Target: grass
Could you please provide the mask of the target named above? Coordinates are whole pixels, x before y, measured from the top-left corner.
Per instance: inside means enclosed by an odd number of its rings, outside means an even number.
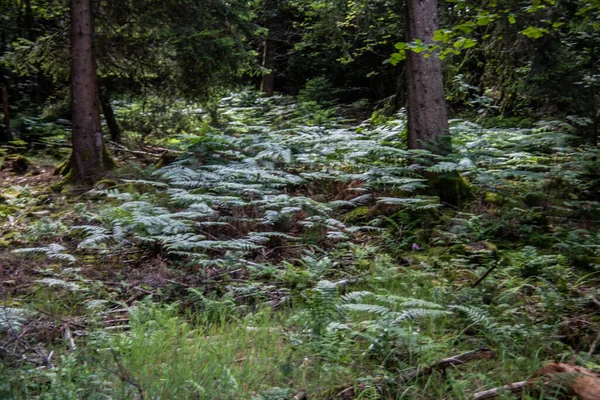
[[[383,125],[346,126],[327,110],[327,126],[336,126],[331,132],[289,107],[289,99],[262,100],[260,105],[241,107],[231,98],[226,106],[229,123],[222,132],[201,128],[199,136],[178,139],[176,145],[198,157],[187,161],[193,180],[158,179],[154,168],[129,167],[126,176],[146,180],[120,183],[118,189],[76,198],[49,192],[45,186],[54,180],[46,173],[37,181],[4,172],[5,203],[0,209],[4,231],[0,241],[8,249],[61,244],[78,259],[49,259],[33,254],[0,253],[5,306],[28,309],[32,312],[20,331],[3,330],[0,343],[12,353],[0,367],[0,399],[287,399],[328,399],[354,387],[354,399],[471,399],[474,392],[526,379],[550,360],[571,361],[593,370],[600,370],[599,356],[587,353],[600,328],[596,306],[599,255],[597,249],[598,204],[587,197],[597,175],[583,175],[577,152],[555,149],[563,139],[555,131],[488,130],[465,123],[452,125],[460,152],[450,161],[430,161],[437,171],[463,165],[477,198],[462,209],[443,207],[427,192],[426,202],[410,203],[412,195],[420,192],[422,183],[402,162],[402,118]],[[400,384],[398,378],[414,369],[482,346],[491,349],[497,358],[474,361]],[[189,239],[186,247],[167,249],[165,244],[178,245],[198,231],[169,231],[174,225],[197,229],[208,238],[237,244],[235,248],[193,247],[207,244]],[[239,239],[248,234],[268,232],[258,224],[268,216],[269,237],[259,249]],[[97,235],[89,248],[77,248],[84,235],[72,225],[85,225]],[[355,221],[377,231],[350,231]],[[372,200],[347,204],[362,193],[371,194]],[[310,217],[322,217],[310,227],[298,227]],[[531,398],[560,398],[557,394],[531,394]],[[204,208],[195,207],[202,196],[210,199]],[[322,211],[337,201],[341,210]],[[491,267],[492,271],[479,285],[472,287]],[[250,164],[255,173],[248,178],[244,175]],[[182,187],[190,191],[177,200]],[[189,258],[202,252],[204,259]],[[231,170],[223,169],[239,160]]]

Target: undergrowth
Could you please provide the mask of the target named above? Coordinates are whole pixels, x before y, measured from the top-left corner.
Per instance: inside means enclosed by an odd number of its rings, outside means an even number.
[[[351,392],[355,398],[468,399],[477,391],[526,379],[548,360],[572,360],[592,369],[600,368],[594,346],[600,322],[594,315],[600,265],[597,148],[575,145],[570,125],[549,120],[526,129],[491,129],[466,121],[451,122],[455,152],[447,157],[405,149],[405,114],[357,123],[343,119],[352,109],[334,105],[333,99],[298,104],[287,98],[264,99],[246,92],[221,100],[222,127],[215,128],[198,121],[196,108],[176,106],[176,115],[186,114],[185,124],[170,127],[180,136],[160,143],[182,154],[177,160],[162,167],[137,168],[135,175],[85,194],[72,212],[75,222],[69,227],[47,217],[32,225],[19,252],[36,261],[48,256],[54,264],[44,269],[26,299],[8,298],[0,316],[0,327],[7,342],[2,351],[11,362],[2,366],[1,396],[12,398],[239,398],[268,399],[338,398]],[[42,355],[15,340],[41,310],[59,321],[61,335],[50,341]],[[403,379],[415,369],[456,354],[484,347],[497,356],[419,378]],[[12,195],[5,200],[14,210],[27,207],[26,196]],[[89,271],[104,268],[112,281]],[[141,131],[135,140],[153,137],[154,132]],[[158,262],[162,276],[148,272]],[[63,244],[52,242],[60,233]],[[26,353],[26,361],[13,356]],[[119,112],[135,112],[134,106]]]

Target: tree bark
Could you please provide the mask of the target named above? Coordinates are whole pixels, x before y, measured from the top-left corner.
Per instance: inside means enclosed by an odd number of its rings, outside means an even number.
[[[4,129],[0,131],[0,142],[6,142],[14,140],[14,137],[11,130],[10,121],[10,115],[9,104],[8,91],[7,87],[4,83],[2,86],[2,95],[3,115]]]
[[[76,181],[89,183],[100,179],[108,168],[101,128],[99,105],[98,80],[93,44],[94,31],[93,18],[90,0],[71,0],[71,85],[72,107],[72,135],[73,149],[70,162],[71,166],[70,177]]]
[[[108,93],[106,88],[102,87],[100,91],[100,101],[102,109],[110,135],[112,141],[121,144],[122,142],[121,134],[121,130],[117,120],[114,114]]]
[[[408,124],[407,128],[409,149],[427,149],[443,155],[451,151],[447,112],[443,82],[441,59],[437,55],[426,52],[418,53],[408,50],[406,66]],[[432,44],[434,32],[439,28],[437,0],[407,0],[406,35],[406,43],[417,39],[427,44]]]
[[[273,70],[274,66],[275,46],[275,42],[271,39],[270,32],[265,40],[263,58],[263,68],[270,70],[262,75],[261,86],[260,90],[263,92],[265,97],[272,97],[274,92],[275,78],[274,72]]]
[[[31,0],[25,0],[25,20],[26,38],[30,41],[34,41],[35,37],[33,29],[34,23],[33,13],[31,4]]]

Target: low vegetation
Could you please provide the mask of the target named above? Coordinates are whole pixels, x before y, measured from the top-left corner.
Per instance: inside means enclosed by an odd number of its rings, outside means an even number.
[[[597,147],[579,144],[574,134],[582,121],[541,121],[526,128],[490,128],[465,120],[450,121],[454,152],[444,157],[425,150],[406,150],[406,119],[403,111],[389,118],[378,114],[362,118],[365,103],[346,105],[280,96],[263,98],[248,90],[225,98],[219,104],[220,126],[206,125],[211,113],[200,108],[174,104],[162,112],[170,131],[148,127],[135,102],[115,102],[116,114],[125,120],[124,145],[114,144],[111,150],[121,167],[89,191],[66,185],[51,174],[64,132],[57,124],[43,139],[50,145],[15,158],[17,144],[4,147],[0,204],[2,292],[0,315],[1,398],[35,399],[174,399],[185,398],[242,399],[472,399],[476,393],[528,379],[549,361],[572,363],[598,371],[600,239],[599,166]],[[530,382],[521,398],[565,398],[569,385]],[[512,398],[509,390],[499,390],[499,398]]]

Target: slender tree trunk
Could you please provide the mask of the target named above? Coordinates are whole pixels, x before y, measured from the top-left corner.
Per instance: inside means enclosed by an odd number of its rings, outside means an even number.
[[[5,142],[10,141],[14,139],[11,129],[10,122],[10,112],[9,107],[8,88],[4,83],[2,86],[2,98],[3,112],[4,130],[0,131],[0,142]]]
[[[106,160],[100,120],[98,82],[93,44],[94,31],[93,18],[90,0],[71,0],[71,80],[72,110],[72,137],[73,147],[70,170],[71,178],[76,181],[91,182],[98,180],[108,168]]]
[[[102,109],[111,138],[111,141],[118,143],[121,143],[122,140],[121,135],[121,130],[117,120],[114,114],[108,93],[106,88],[102,87],[100,91],[100,101]]]
[[[447,112],[443,82],[441,59],[436,54],[416,53],[408,50],[406,65],[408,122],[407,130],[408,134],[408,148],[413,149],[428,149],[443,154],[450,152],[450,143]],[[407,0],[406,41],[410,42],[418,39],[427,44],[431,44],[434,33],[439,27],[437,0]]]
[[[597,96],[595,82],[596,67],[595,46],[594,38],[592,37],[591,47],[590,52],[591,63],[590,72],[592,78],[590,83],[591,97],[591,105],[592,133],[591,140],[590,140],[593,145],[598,144],[598,117]]]
[[[29,41],[34,41],[35,36],[33,30],[34,21],[32,8],[31,4],[31,0],[25,0],[25,20],[26,36]]]
[[[262,77],[261,86],[260,90],[263,92],[265,97],[269,97],[273,96],[274,91],[275,77],[273,70],[274,66],[275,48],[275,42],[271,39],[270,32],[265,40],[263,58],[263,67],[271,72],[264,73]]]

